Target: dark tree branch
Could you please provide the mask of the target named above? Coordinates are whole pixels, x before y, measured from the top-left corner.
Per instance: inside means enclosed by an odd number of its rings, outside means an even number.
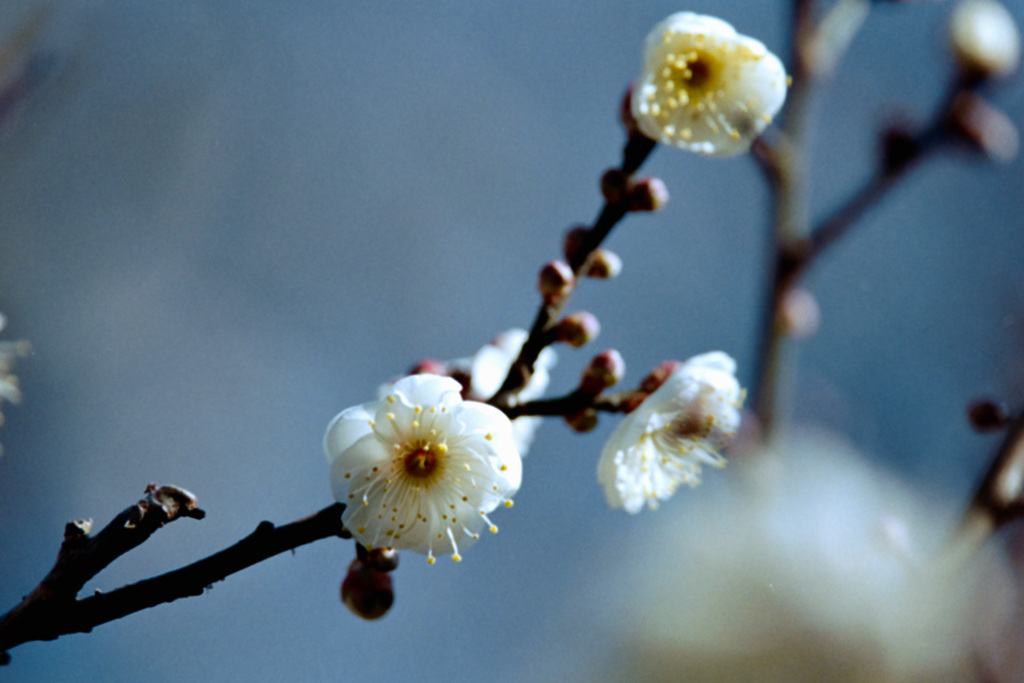
[[[345,508],[343,504],[334,504],[308,517],[280,527],[265,521],[260,523],[254,532],[237,543],[209,557],[165,574],[83,599],[77,597],[85,583],[120,556],[145,541],[161,526],[182,517],[202,518],[204,514],[191,493],[176,487],[150,485],[145,498],[122,512],[94,537],[88,537],[91,521],[80,521],[69,523],[54,567],[34,590],[0,619],[0,663],[8,662],[7,650],[25,642],[55,639],[62,635],[89,632],[93,627],[166,602],[202,594],[206,588],[230,575],[280,553],[320,539],[335,536],[349,539],[350,535],[342,526],[341,515]]]
[[[551,332],[567,300],[568,296],[552,301],[543,301],[538,311],[528,336],[499,390],[487,403],[506,411],[512,404],[514,394],[529,382],[537,359],[544,348],[552,343]],[[578,281],[590,255],[597,249],[618,223],[629,211],[625,201],[612,202],[606,201],[583,243],[573,256],[570,266],[575,277]],[[628,178],[635,173],[655,148],[656,142],[638,134],[629,137],[623,151],[622,163],[619,170]]]

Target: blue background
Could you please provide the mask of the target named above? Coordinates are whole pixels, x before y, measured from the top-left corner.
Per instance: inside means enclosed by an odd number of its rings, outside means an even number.
[[[5,410],[0,463],[0,608],[15,604],[51,567],[65,521],[87,516],[103,524],[155,482],[183,485],[197,495],[208,519],[176,522],[103,572],[89,587],[108,589],[202,558],[248,534],[261,519],[288,522],[332,503],[320,443],[327,420],[421,358],[468,356],[499,331],[533,320],[537,268],[558,254],[563,229],[592,219],[600,204],[597,179],[619,156],[618,98],[639,69],[642,40],[656,21],[681,8],[718,15],[783,55],[788,2],[694,1],[685,8],[668,2],[204,2],[144,3],[111,1],[54,3],[33,50],[48,60],[47,76],[0,124],[0,310],[10,319],[5,338],[30,338],[35,353],[17,364],[25,401]],[[320,542],[235,575],[209,592],[56,641],[21,645],[0,677],[15,680],[497,680],[551,680],[605,654],[617,619],[600,572],[642,561],[641,531],[649,518],[607,509],[593,472],[610,420],[592,434],[578,437],[556,421],[544,425],[528,458],[515,508],[494,518],[503,531],[476,544],[459,565],[403,554],[393,612],[375,624],[354,619],[337,600],[338,587],[353,553],[350,542]],[[938,499],[965,500],[998,438],[973,435],[963,416],[967,402],[982,393],[1024,403],[1024,247],[1021,161],[996,168],[961,150],[931,161],[906,180],[818,265],[807,282],[823,307],[821,332],[803,344],[796,411],[801,420],[831,427]],[[768,223],[766,186],[751,159],[714,160],[661,148],[644,169],[665,179],[673,198],[664,212],[630,218],[609,240],[626,265],[617,281],[585,283],[569,306],[598,315],[603,334],[584,352],[561,349],[550,392],[571,390],[590,353],[614,346],[625,355],[631,384],[659,361],[721,348],[738,359],[742,383],[750,385]],[[948,3],[879,4],[822,98],[814,152],[814,214],[823,217],[872,172],[880,123],[895,114],[926,119],[953,67],[943,42]],[[39,2],[7,0],[0,11],[0,35],[10,35]],[[1012,80],[994,98],[1019,123],[1024,109],[1024,89]],[[699,514],[699,491],[681,493],[657,514]],[[605,617],[580,619],[583,602]]]

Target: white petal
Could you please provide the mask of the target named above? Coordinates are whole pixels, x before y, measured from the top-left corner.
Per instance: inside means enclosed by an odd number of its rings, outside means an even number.
[[[325,454],[329,463],[333,463],[340,454],[357,440],[372,431],[373,412],[376,406],[376,402],[370,402],[362,405],[349,408],[338,414],[329,424],[325,434],[323,442]]]

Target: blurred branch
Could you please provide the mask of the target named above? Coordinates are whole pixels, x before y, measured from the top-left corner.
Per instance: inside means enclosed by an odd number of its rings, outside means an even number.
[[[88,581],[119,557],[144,542],[160,527],[181,517],[204,518],[192,493],[176,487],[150,485],[143,499],[123,511],[95,536],[89,536],[92,521],[82,520],[69,523],[55,565],[39,585],[16,606],[0,618],[0,663],[6,664],[10,659],[6,651],[25,642],[55,639],[62,635],[89,632],[93,627],[178,598],[201,595],[208,586],[243,569],[280,553],[320,539],[334,536],[351,537],[341,524],[342,504],[334,504],[308,517],[280,527],[262,521],[253,533],[226,549],[180,569],[105,593],[78,600],[78,593]]]
[[[960,556],[969,557],[995,530],[1012,521],[1024,517],[1024,411],[1009,426],[1006,437],[962,518],[954,539],[954,548],[959,543]]]
[[[795,75],[783,131],[774,145],[763,140],[754,150],[756,159],[772,187],[776,203],[774,239],[770,241],[770,275],[760,333],[760,349],[753,393],[756,412],[766,437],[771,435],[779,415],[788,405],[794,362],[784,308],[786,296],[824,252],[844,237],[868,210],[880,202],[892,188],[927,156],[963,134],[956,112],[958,98],[975,85],[956,78],[936,109],[931,121],[917,133],[896,129],[885,132],[883,157],[875,173],[836,210],[813,228],[808,218],[806,157],[809,140],[808,126],[811,95],[817,77],[828,71],[819,72],[809,63],[801,30],[809,31],[806,4],[797,2],[793,55]],[[857,26],[864,21],[859,16]]]

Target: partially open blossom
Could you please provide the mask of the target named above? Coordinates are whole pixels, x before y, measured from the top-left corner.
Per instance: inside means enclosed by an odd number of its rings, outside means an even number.
[[[513,328],[499,335],[491,342],[480,349],[469,363],[471,378],[470,398],[486,401],[496,394],[529,335],[524,329]],[[557,353],[549,347],[542,350],[534,365],[534,371],[526,385],[511,398],[513,405],[541,398],[550,381],[549,371],[557,361]],[[539,417],[523,416],[512,421],[514,442],[521,456],[525,456],[536,432],[543,419]]]
[[[984,77],[1008,74],[1016,68],[1020,55],[1020,39],[1017,27],[1011,14],[1000,3],[993,0],[963,0],[954,11],[950,26],[950,43],[953,51],[962,68]]]
[[[333,419],[324,437],[324,448],[330,467],[330,484],[335,498],[347,506],[341,520],[356,540],[368,548],[383,546],[425,553],[431,563],[435,554],[452,554],[455,561],[462,559],[458,551],[475,541],[484,525],[497,532],[487,515],[501,504],[509,505],[521,482],[521,460],[513,440],[511,423],[501,411],[480,402],[462,400],[460,383],[451,378],[422,374],[399,379],[383,399],[347,409]]]
[[[726,460],[717,452],[736,432],[740,422],[739,408],[742,401],[742,391],[735,377],[735,361],[724,352],[711,352],[691,358],[674,371],[661,386],[619,424],[606,443],[598,463],[598,480],[603,486],[608,504],[637,514],[646,502],[651,509],[672,495],[680,483],[699,484],[702,464],[723,467]]]
[[[786,96],[787,78],[783,64],[757,40],[737,34],[731,25],[717,18],[686,12],[671,15],[656,26],[646,39],[643,71],[633,88],[632,111],[640,131],[652,139],[691,151],[716,156],[729,156],[745,152],[781,108]]]

